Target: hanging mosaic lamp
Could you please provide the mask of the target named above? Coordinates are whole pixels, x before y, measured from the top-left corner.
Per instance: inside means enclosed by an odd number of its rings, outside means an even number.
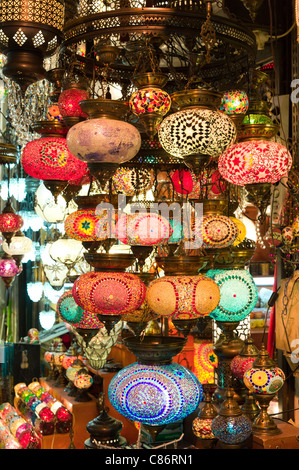
[[[211,341],[198,339],[194,338],[194,372],[201,384],[205,384],[214,383],[215,379],[215,368],[217,368],[218,363],[218,359],[213,349],[213,344]]]
[[[244,374],[246,370],[251,369],[253,363],[257,357],[259,352],[253,342],[252,338],[247,338],[244,342],[244,346],[238,355],[234,357],[230,364],[231,369],[234,377],[238,379],[243,381]]]
[[[258,298],[258,293],[256,285],[251,275],[248,271],[243,269],[223,270],[209,270],[206,274],[206,276],[214,280],[220,290],[220,300],[216,308],[209,314],[214,320],[222,322],[238,322],[246,318],[251,312],[255,306]]]
[[[139,73],[131,79],[132,83],[139,89],[130,96],[129,105],[132,113],[138,117],[138,122],[140,122],[149,138],[152,139],[156,135],[158,126],[170,109],[171,105],[171,98],[163,89],[168,79],[164,74],[155,72]]]
[[[155,177],[153,170],[149,168],[144,168],[140,167],[136,168],[128,168],[124,166],[120,166],[116,171],[114,175],[111,180],[111,189],[112,193],[117,194],[123,194],[128,197],[130,197],[141,193],[145,193],[151,189],[154,185]]]
[[[24,222],[22,217],[18,213],[17,215],[12,207],[10,199],[9,198],[0,216],[0,231],[3,237],[7,241],[8,247],[12,238],[22,227]]]
[[[59,194],[65,189],[67,185],[76,182],[84,177],[87,171],[86,163],[79,160],[70,153],[65,136],[68,129],[62,123],[54,121],[41,121],[33,125],[34,132],[40,133],[41,137],[32,141],[27,143],[23,149],[20,160],[22,167],[27,174],[43,181],[45,185],[52,193],[55,197],[56,202]]]
[[[96,314],[99,320],[103,322],[108,332],[110,332],[113,325],[119,321],[123,315],[139,308],[145,300],[146,287],[139,277],[134,274],[118,272],[90,272],[81,275],[74,284],[72,290],[75,301],[86,311]]]
[[[8,289],[11,285],[16,276],[20,274],[23,270],[22,265],[18,266],[17,262],[15,261],[13,257],[5,253],[0,259],[0,275],[5,285]]]
[[[281,144],[276,142],[264,140],[249,140],[247,141],[239,142],[229,148],[219,157],[218,162],[219,171],[224,179],[233,184],[241,186],[258,183],[269,183],[273,184],[278,182],[282,177],[287,176],[292,164],[292,158],[290,152]]]
[[[43,65],[44,58],[53,55],[63,38],[64,12],[64,2],[57,0],[52,0],[46,4],[43,0],[37,0],[34,4],[34,8],[29,8],[27,0],[2,2],[0,18],[1,25],[0,50],[6,57],[6,62],[3,68],[3,74],[20,85],[23,95],[29,85],[46,77],[46,71]]]
[[[221,103],[219,107],[219,110],[230,117],[234,122],[237,128],[241,125],[248,110],[249,106],[249,100],[248,96],[245,91],[241,90],[229,90],[224,93],[221,99]]]
[[[119,413],[133,421],[140,423],[143,427],[149,431],[154,441],[156,436],[167,424],[180,421],[196,410],[202,399],[203,395],[202,385],[190,370],[179,364],[172,362],[172,358],[182,350],[186,341],[182,338],[161,336],[145,336],[142,340],[138,337],[126,338],[125,343],[128,348],[137,358],[137,362],[124,368],[116,374],[110,382],[108,390],[109,400],[112,405]]]
[[[204,215],[202,219],[197,221],[199,230],[202,232],[202,246],[205,248],[225,248],[233,245],[238,235],[238,230],[237,226],[232,219],[226,216],[222,215]],[[198,230],[196,226],[194,230]]]
[[[93,100],[85,100],[80,102],[81,109],[88,114],[89,118],[71,127],[68,132],[67,137],[67,144],[70,151],[79,161],[87,163],[89,169],[91,173],[100,183],[103,189],[107,182],[114,174],[119,165],[132,159],[139,151],[141,144],[141,137],[139,131],[131,124],[124,121],[125,117],[128,112],[128,105],[122,101],[99,99]]]
[[[240,220],[234,217],[230,217],[230,219],[234,222],[237,227],[237,236],[234,242],[233,241],[233,246],[237,246],[244,241],[246,237],[247,231],[245,224]]]
[[[253,426],[254,433],[265,435],[272,435],[279,434],[282,432],[269,414],[267,410],[276,393],[283,387],[285,380],[285,375],[281,368],[276,366],[275,362],[270,358],[269,354],[264,345],[263,344],[258,355],[258,356],[253,363],[251,368],[246,370],[243,377],[244,384],[254,395],[259,404],[261,411],[254,421]]]
[[[115,210],[109,210],[109,208],[101,204],[99,197],[87,196],[79,196],[75,198],[78,209],[67,216],[64,223],[65,232],[67,236],[73,239],[81,241],[86,249],[91,248],[96,251],[100,247],[100,242],[109,238],[114,238],[116,221],[119,216]]]
[[[150,309],[160,316],[171,318],[173,320],[189,320],[210,314],[218,305],[220,298],[220,293],[217,284],[211,279],[202,275],[196,276],[164,276],[151,282],[147,288],[146,297],[146,301]]]
[[[217,416],[213,420],[211,424],[211,430],[216,438],[218,439],[221,445],[221,448],[228,449],[242,448],[245,442],[252,434],[252,426],[251,421],[247,417],[243,415],[242,410],[234,399],[234,391],[230,386],[226,393],[225,399],[221,405]]]
[[[47,114],[46,116],[48,121],[56,121],[61,122],[62,118],[57,104],[56,103],[52,103],[47,110]]]
[[[63,86],[63,89],[60,95],[57,103],[59,111],[66,126],[69,128],[88,117],[87,114],[83,112],[80,106],[80,102],[89,99],[89,93],[87,89],[87,85],[82,77],[79,80],[73,79],[66,80]]]
[[[177,169],[172,171],[170,175],[171,180],[174,186],[176,192],[181,195],[188,196],[188,199],[198,199],[201,192],[201,180],[196,178],[194,172],[186,168],[187,169]]]
[[[55,262],[64,264],[65,266],[69,268],[75,265],[82,257],[83,247],[81,242],[77,240],[71,239],[66,236],[64,236],[54,241],[50,246],[49,251],[50,256]]]
[[[157,245],[166,242],[172,234],[171,226],[168,220],[164,217],[155,213],[144,213],[129,214],[125,214],[120,217],[116,224],[115,233],[116,238],[123,243],[129,245],[141,245],[148,246]]]
[[[108,333],[105,327],[101,328],[97,333],[88,343],[84,348],[84,353],[86,360],[86,364],[90,365],[93,369],[97,370],[102,369],[105,365],[112,348],[116,343],[121,332],[123,326],[123,322],[119,320]]]
[[[218,110],[221,98],[221,94],[207,89],[196,89],[176,92],[171,95],[173,113],[164,118],[159,127],[158,136],[163,149],[171,155],[178,158],[184,159],[186,165],[194,171],[196,175],[210,162],[212,158],[216,158],[220,155],[231,145],[235,142],[236,136],[236,127],[230,118]]]

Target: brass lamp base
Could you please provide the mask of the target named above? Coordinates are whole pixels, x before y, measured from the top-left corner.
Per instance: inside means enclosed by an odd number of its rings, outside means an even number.
[[[274,421],[269,415],[267,410],[272,399],[274,398],[275,394],[255,394],[255,398],[258,402],[261,409],[260,413],[255,419],[253,423],[252,429],[254,434],[258,434],[267,435],[271,436],[279,434],[282,432],[278,427]]]

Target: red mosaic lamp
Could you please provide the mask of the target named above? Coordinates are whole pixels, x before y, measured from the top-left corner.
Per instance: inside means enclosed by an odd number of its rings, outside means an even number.
[[[61,122],[55,121],[41,121],[33,124],[33,130],[42,136],[26,144],[21,155],[21,164],[23,168],[28,175],[43,181],[45,185],[51,192],[55,198],[70,184],[76,184],[87,174],[87,165],[72,155],[68,148],[65,136],[67,132],[67,128]]]
[[[3,237],[7,241],[8,247],[12,238],[22,227],[24,222],[22,217],[18,214],[16,214],[11,204],[10,198],[8,199],[4,208],[0,216],[0,231]]]
[[[105,326],[109,333],[114,325],[118,322],[124,314],[131,312],[139,308],[145,300],[146,286],[137,275],[126,272],[89,272],[82,275],[75,281],[72,291],[75,300],[81,308],[89,312],[96,314],[98,318]]]
[[[22,269],[22,264],[19,266],[15,259],[12,256],[5,253],[1,258],[0,261],[0,276],[8,290],[15,278],[15,277],[21,273],[23,268]]]
[[[65,125],[69,128],[81,121],[86,119],[89,116],[80,108],[80,101],[88,100],[90,96],[89,95],[86,84],[83,79],[78,80],[70,79],[65,82],[64,88],[59,97],[57,104],[61,115]]]

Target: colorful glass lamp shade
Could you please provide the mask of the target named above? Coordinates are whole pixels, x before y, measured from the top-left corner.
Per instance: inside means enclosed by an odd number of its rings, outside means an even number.
[[[214,280],[220,290],[220,300],[218,306],[209,314],[214,320],[222,322],[234,322],[244,320],[248,314],[249,315],[255,306],[258,298],[258,291],[255,283],[251,275],[248,271],[240,269],[228,270],[213,270],[209,270],[206,274],[206,276]]]
[[[249,105],[249,99],[245,91],[239,90],[229,90],[231,91],[226,91],[223,95],[221,99],[221,103],[218,109],[228,115],[234,115],[239,114],[244,115],[248,111]]]
[[[150,139],[154,137],[157,132],[157,129],[163,118],[168,112],[171,106],[171,99],[167,92],[162,89],[167,81],[167,76],[160,73],[149,72],[147,73],[141,73],[132,78],[132,83],[139,89],[130,96],[129,105],[131,112],[139,118],[139,122],[143,125],[146,132]]]
[[[79,87],[80,85],[76,86],[73,84],[68,88],[63,90],[60,95],[57,104],[61,115],[67,126],[71,123],[75,123],[79,121],[84,120],[88,117],[86,113],[83,112],[80,106],[80,101],[89,99],[89,92],[86,90]]]
[[[220,155],[218,162],[218,167],[221,174],[224,179],[233,184],[241,186],[259,183],[277,183],[282,177],[287,176],[292,164],[292,158],[290,152],[281,144],[273,141],[259,140],[254,141],[248,140],[233,145]]]
[[[26,237],[19,231],[18,231],[15,236],[12,237],[9,244],[8,244],[6,240],[3,241],[3,251],[12,256],[22,256],[31,251],[33,244],[31,239],[27,237]]]
[[[205,248],[225,248],[233,245],[237,238],[238,234],[238,230],[237,226],[232,219],[223,215],[204,215],[202,219],[198,222],[199,227],[202,231],[202,238],[203,244],[201,245]]]
[[[150,246],[163,243],[168,240],[172,233],[171,225],[167,219],[159,214],[151,213],[137,213],[135,214],[125,214],[120,217],[116,224],[115,233],[116,238],[125,244],[131,245],[139,245]]]
[[[253,429],[255,433],[265,435],[272,435],[279,434],[282,432],[267,411],[269,404],[279,390],[283,387],[285,380],[285,375],[282,369],[276,366],[274,362],[270,357],[269,354],[264,345],[263,344],[258,356],[253,363],[252,367],[244,372],[243,380],[245,385],[254,395],[259,404],[261,410],[259,414],[255,419],[253,423]]]
[[[231,449],[236,448],[240,448],[251,435],[252,433],[252,425],[249,418],[242,414],[242,410],[234,399],[234,393],[233,389],[229,387],[226,394],[226,398],[221,405],[218,415],[212,421],[211,426],[211,430],[220,443],[222,448]]]
[[[5,239],[9,245],[11,239],[15,234],[15,233],[21,229],[24,223],[23,218],[18,214],[16,214],[11,205],[10,199],[8,200],[0,216],[0,231]]]
[[[116,214],[110,215],[108,211],[103,209],[82,209],[74,212],[67,216],[64,223],[65,232],[68,237],[83,242],[101,241],[109,238],[113,238],[115,232],[116,218]]]
[[[110,332],[113,325],[119,321],[123,315],[137,309],[141,306],[145,299],[146,288],[144,283],[135,275],[130,273],[112,272],[90,272],[81,275],[76,281],[73,286],[72,291],[75,301],[86,311],[97,315],[98,319],[103,322],[108,332]]]
[[[56,306],[57,312],[61,320],[69,324],[80,331],[81,329],[96,330],[94,333],[95,335],[97,330],[103,327],[103,325],[97,318],[95,314],[83,310],[76,302],[72,294],[71,290],[65,291],[59,299]]]
[[[6,288],[9,288],[15,277],[21,273],[23,269],[21,264],[20,267],[13,257],[7,254],[4,254],[0,260],[0,276],[5,284]]]
[[[58,135],[39,138],[27,143],[24,148],[21,157],[21,164],[25,172],[29,175],[35,178],[46,181],[49,180],[55,180],[68,182],[77,181],[85,176],[86,172],[86,164],[70,153],[67,143],[66,138]]]
[[[128,197],[145,192],[149,190],[153,187],[154,183],[154,172],[149,169],[145,168],[139,168],[137,169],[133,168],[119,167],[116,171],[111,180],[111,187],[112,193],[119,194],[123,194]]]
[[[180,351],[185,343],[182,338],[168,337],[145,336],[144,341],[137,337],[133,337],[126,340],[126,345],[137,357],[137,362],[125,367],[114,376],[109,385],[108,392],[110,404],[122,415],[144,426],[153,435],[156,431],[160,431],[165,425],[182,420],[194,411],[202,400],[203,392],[201,384],[191,371],[179,364],[172,362],[172,357]]]
[[[215,369],[218,364],[218,360],[217,356],[213,350],[213,343],[207,340],[194,340],[194,372],[197,377],[202,384],[210,384],[214,383],[215,379]]]
[[[166,152],[175,157],[184,159],[187,166],[192,168],[196,173],[209,163],[212,158],[216,158],[235,142],[236,136],[236,128],[232,121],[229,117],[217,110],[221,97],[218,93],[203,89],[199,90],[186,90],[171,94],[172,106],[175,112],[165,117],[159,127],[158,135],[161,145]]]
[[[174,320],[191,320],[202,316],[209,315],[218,305],[220,298],[220,292],[216,283],[211,279],[202,275],[196,276],[164,276],[151,282],[147,288],[146,299],[149,308],[159,316],[168,317]]]

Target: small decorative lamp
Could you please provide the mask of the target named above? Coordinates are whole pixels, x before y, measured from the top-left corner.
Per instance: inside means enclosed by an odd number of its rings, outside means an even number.
[[[65,375],[63,366],[62,365],[63,358],[66,352],[66,349],[62,341],[59,341],[58,345],[56,347],[54,352],[53,353],[54,366],[55,366],[58,372],[58,376],[56,380],[53,385],[55,387],[65,387],[66,383],[67,383]]]
[[[51,309],[49,304],[47,302],[44,307],[44,309],[39,312],[39,322],[42,329],[46,330],[51,329],[54,324],[55,324],[56,318],[56,312],[52,309]]]
[[[97,333],[83,348],[86,360],[86,364],[90,366],[93,370],[98,370],[102,369],[105,365],[112,348],[115,344],[121,332],[124,322],[120,321],[114,325],[110,332],[107,332],[105,327],[98,329]]]
[[[84,449],[91,449],[112,448],[114,447],[119,448],[126,444],[126,439],[120,435],[123,425],[121,421],[109,415],[109,408],[104,407],[101,411],[98,417],[87,423],[86,428],[91,437],[84,442]]]
[[[87,114],[83,112],[80,106],[81,101],[89,99],[89,93],[86,88],[86,84],[84,84],[82,79],[78,81],[74,80],[68,80],[64,85],[64,89],[61,93],[58,100],[58,107],[63,120],[67,127],[71,127],[75,124],[87,118]]]
[[[83,368],[78,370],[75,375],[73,382],[74,382],[74,386],[78,389],[78,393],[75,398],[75,401],[80,402],[87,402],[92,400],[92,399],[88,393],[88,389],[92,386],[93,382],[93,377],[85,367]]]
[[[10,255],[16,260],[19,265],[20,263],[22,258],[25,254],[30,252],[32,248],[33,244],[31,239],[25,236],[24,235],[21,231],[18,231],[11,239],[9,245],[5,239],[3,242],[3,251]]]
[[[129,102],[130,109],[134,115],[138,116],[138,120],[144,128],[147,135],[151,139],[156,135],[158,126],[170,109],[171,105],[171,99],[167,92],[162,89],[167,81],[167,77],[161,73],[153,72],[139,73],[131,79],[133,83],[138,89],[131,96]]]
[[[217,440],[213,433],[211,429],[212,422],[215,417],[218,416],[218,411],[216,407],[212,402],[210,391],[204,388],[204,396],[202,401],[203,405],[199,412],[197,417],[193,420],[192,425],[192,429],[193,433],[200,441],[201,445],[205,448],[212,448],[216,444]]]
[[[234,392],[232,388],[228,388],[225,399],[220,407],[218,415],[213,420],[211,424],[211,430],[220,443],[222,448],[227,449],[236,449],[244,447],[245,441],[252,435],[252,425],[250,420],[242,414],[242,410],[234,399]]]
[[[123,194],[129,197],[136,195],[136,194],[145,193],[153,187],[154,183],[154,173],[151,169],[147,168],[127,168],[121,165],[116,171],[111,180],[111,189],[112,193],[119,194]]]
[[[215,369],[218,364],[218,359],[213,349],[213,342],[208,340],[194,339],[194,372],[197,377],[202,384],[210,384],[214,383],[215,379]]]
[[[230,117],[234,122],[237,128],[241,125],[248,110],[249,106],[249,99],[245,91],[239,90],[229,90],[231,91],[226,91],[223,95],[221,99],[221,103],[219,107],[219,110]]]
[[[253,338],[249,337],[244,340],[244,345],[239,354],[232,359],[230,366],[233,376],[233,385],[235,390],[241,398],[244,403],[245,400],[245,392],[247,389],[244,384],[243,378],[245,371],[251,368],[253,363],[257,357],[259,352],[252,339]]]
[[[39,302],[41,299],[43,295],[43,283],[40,281],[36,281],[38,282],[31,282],[27,283],[27,292],[29,297],[32,302]]]
[[[52,341],[48,349],[45,353],[44,355],[44,359],[48,364],[50,368],[50,371],[47,377],[47,380],[50,381],[55,381],[57,377],[57,372],[56,368],[54,364],[54,352],[55,350],[54,341]]]
[[[46,187],[42,181],[35,193],[34,200],[34,209],[37,215],[43,220],[49,223],[54,224],[63,222],[67,214],[67,204],[65,199],[60,193],[56,199],[55,199],[50,190],[46,188]]]
[[[233,144],[236,138],[236,129],[231,119],[226,115],[217,110],[221,99],[221,94],[210,90],[200,89],[193,89],[176,92],[171,95],[172,104],[172,108],[175,112],[165,117],[159,127],[158,134],[160,142],[164,150],[175,157],[184,159],[187,166],[197,173],[214,158],[223,153],[229,146]]]
[[[194,172],[186,168],[187,169],[178,169],[171,172],[170,176],[176,192],[181,195],[188,196],[188,199],[197,199],[201,192],[201,179],[196,179]]]
[[[131,352],[136,355],[138,362],[125,367],[114,376],[108,387],[109,400],[113,407],[124,416],[139,423],[150,432],[153,440],[166,424],[176,422],[183,419],[196,410],[203,397],[203,392],[201,384],[191,371],[179,364],[172,362],[172,357],[179,353],[185,345],[186,340],[182,338],[162,336],[146,336],[142,339],[136,336],[125,339],[125,343]]]
[[[255,419],[253,423],[253,431],[255,434],[268,435],[275,435],[281,433],[281,430],[267,412],[268,407],[271,401],[284,384],[285,378],[284,372],[275,365],[274,361],[270,358],[269,354],[264,345],[263,344],[258,356],[253,363],[252,368],[245,371],[243,378],[245,386],[252,391],[261,409],[260,413]]]
[[[49,254],[53,259],[55,261],[64,264],[67,268],[73,267],[79,260],[82,256],[83,247],[81,242],[77,240],[71,239],[65,236],[58,239],[52,243],[49,250]]]
[[[22,271],[22,265],[19,266],[13,257],[5,253],[0,259],[0,276],[8,290],[16,276],[20,274]]]
[[[22,227],[24,222],[22,217],[18,213],[17,215],[12,207],[10,199],[8,199],[4,208],[0,216],[0,231],[3,237],[7,242],[8,246],[11,239]]]

